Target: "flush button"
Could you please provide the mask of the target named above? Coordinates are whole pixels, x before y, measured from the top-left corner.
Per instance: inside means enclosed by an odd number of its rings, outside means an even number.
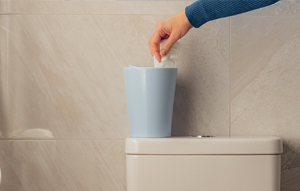
[[[215,136],[207,135],[194,135],[191,137],[200,138],[204,138],[213,137]]]

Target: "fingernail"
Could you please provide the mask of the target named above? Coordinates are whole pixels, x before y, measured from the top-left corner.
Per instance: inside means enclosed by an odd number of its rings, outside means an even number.
[[[155,55],[154,58],[160,63],[162,62],[160,61],[156,58],[156,57]]]
[[[160,53],[161,56],[165,56],[166,55],[166,51],[165,50],[161,50]]]

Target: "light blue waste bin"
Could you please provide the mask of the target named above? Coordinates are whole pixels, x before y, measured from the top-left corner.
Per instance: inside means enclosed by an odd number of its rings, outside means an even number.
[[[173,109],[177,72],[177,68],[152,68],[132,67],[124,68],[124,72],[126,92],[128,112],[130,136],[136,138],[155,138],[170,137],[171,133]]]

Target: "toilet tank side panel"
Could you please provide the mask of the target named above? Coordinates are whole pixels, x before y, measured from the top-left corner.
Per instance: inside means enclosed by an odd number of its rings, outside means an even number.
[[[138,191],[138,185],[137,185],[140,181],[138,179],[138,161],[139,159],[137,155],[126,155],[126,171],[127,187],[127,191]]]
[[[214,190],[218,191],[222,190],[229,191],[280,191],[280,155],[127,155],[127,191],[180,191],[184,190],[191,191],[210,191]]]
[[[274,177],[274,181],[276,182],[274,190],[279,191],[280,191],[281,175],[281,155],[276,155],[277,157],[275,159],[274,164],[273,162],[274,166],[274,174],[273,172]]]

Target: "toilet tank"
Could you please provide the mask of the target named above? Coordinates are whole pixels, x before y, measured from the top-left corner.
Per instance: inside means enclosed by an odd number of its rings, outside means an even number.
[[[280,173],[282,146],[282,140],[277,137],[207,137],[203,138],[193,137],[175,137],[171,138],[127,138],[126,143],[127,191],[280,191]]]

